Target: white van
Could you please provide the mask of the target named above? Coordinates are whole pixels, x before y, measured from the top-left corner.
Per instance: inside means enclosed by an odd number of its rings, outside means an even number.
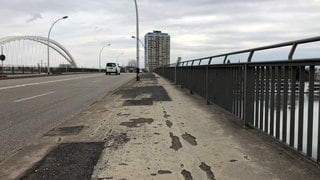
[[[117,63],[109,62],[110,63],[106,63],[106,75],[113,73],[117,74],[115,75],[120,75],[120,68],[118,64]]]

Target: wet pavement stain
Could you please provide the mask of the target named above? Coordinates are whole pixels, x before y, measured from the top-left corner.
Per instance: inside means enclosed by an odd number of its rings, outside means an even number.
[[[183,176],[185,180],[193,180],[193,178],[191,174],[192,173],[186,170],[184,168],[181,172],[181,173]]]
[[[139,118],[137,119],[130,119],[130,122],[124,122],[120,123],[120,125],[129,127],[130,128],[140,127],[146,123],[150,124],[155,121],[151,118]]]
[[[123,113],[119,112],[121,113],[117,113],[117,116],[128,116],[132,114],[127,113]]]
[[[95,112],[99,113],[106,112],[109,110],[105,109],[102,109],[104,110],[98,110]]]
[[[172,123],[171,121],[167,120],[166,121],[166,125],[170,128],[171,128],[173,124]]]
[[[125,163],[120,163],[118,165],[125,166],[129,165]]]
[[[173,173],[169,170],[158,170],[158,174],[170,174]]]
[[[180,141],[178,136],[174,136],[172,132],[170,132],[170,136],[172,140],[172,145],[169,147],[175,150],[176,151],[180,149],[181,147],[182,149],[182,145]]]
[[[211,180],[215,180],[215,178],[214,174],[211,169],[211,167],[206,164],[207,163],[201,162],[200,166],[199,166],[201,170],[204,170],[202,171],[206,172],[207,176],[208,179]]]
[[[182,136],[182,138],[190,144],[194,146],[198,145],[197,144],[196,137],[192,136],[192,135],[185,132]]]
[[[164,116],[163,116],[164,118],[168,119],[168,117],[170,117],[170,115],[167,114],[167,112],[165,110],[163,110]],[[163,108],[164,109],[164,108]]]

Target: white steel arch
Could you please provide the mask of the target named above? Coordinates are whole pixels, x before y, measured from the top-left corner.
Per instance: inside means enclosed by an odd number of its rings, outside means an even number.
[[[70,53],[63,45],[56,41],[55,40],[49,39],[50,44],[49,42],[49,47],[53,49],[65,58],[73,67],[77,67],[76,63],[74,60],[74,59]],[[8,36],[6,37],[0,38],[0,45],[3,44],[5,44],[13,41],[22,40],[28,40],[37,42],[42,44],[47,45],[47,41],[48,39],[46,37],[36,36]]]

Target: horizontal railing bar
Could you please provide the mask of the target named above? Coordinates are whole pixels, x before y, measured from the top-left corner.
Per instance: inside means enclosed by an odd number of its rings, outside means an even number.
[[[182,61],[184,62],[188,62],[196,60],[207,59],[213,58],[224,57],[237,54],[247,53],[251,53],[251,56],[253,55],[253,52],[258,51],[272,49],[281,47],[292,46],[296,46],[300,44],[310,43],[313,42],[320,41],[320,36],[316,36],[318,37],[314,37],[297,40],[280,43],[271,45],[263,46],[255,48],[253,48],[237,51],[226,53],[216,55],[212,56],[209,56],[192,60]],[[291,60],[292,57],[294,52],[295,48],[289,52],[289,58],[286,60]],[[249,58],[251,59],[253,57]]]

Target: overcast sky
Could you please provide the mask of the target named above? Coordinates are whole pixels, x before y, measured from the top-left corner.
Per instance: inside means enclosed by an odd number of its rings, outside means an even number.
[[[140,27],[140,39],[144,42],[144,35],[156,29],[171,35],[171,62],[175,62],[180,55],[183,60],[213,55],[238,50],[316,36],[320,36],[320,0],[137,0],[139,9]],[[119,59],[121,65],[122,61],[126,62],[130,59],[135,59],[135,40],[130,37],[135,34],[135,9],[133,0],[1,0],[0,23],[0,37],[16,35],[38,35],[46,37],[50,26],[55,19],[68,15],[69,18],[58,23],[52,31],[51,38],[63,44],[71,53],[79,66],[98,67],[98,54],[101,47],[108,43],[112,45],[103,51],[103,59],[115,60],[119,54],[124,53]],[[143,48],[140,56],[144,57]]]

